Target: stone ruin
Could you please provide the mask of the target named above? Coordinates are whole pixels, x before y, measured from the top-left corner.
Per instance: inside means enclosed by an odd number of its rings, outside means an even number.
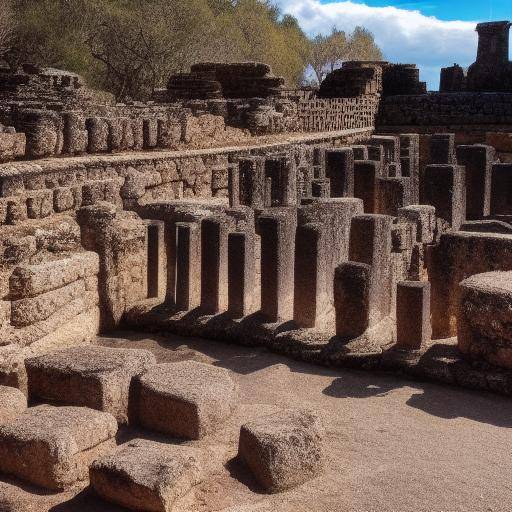
[[[216,432],[237,409],[237,386],[229,371],[196,362],[158,363],[150,349],[105,348],[94,343],[97,334],[122,329],[169,333],[258,346],[318,365],[387,371],[506,394],[512,391],[512,134],[512,93],[505,88],[509,64],[503,52],[509,23],[479,25],[479,58],[463,81],[443,70],[444,92],[427,94],[414,65],[351,62],[330,74],[317,90],[288,90],[264,63],[198,64],[187,74],[170,77],[168,87],[147,103],[118,104],[96,97],[76,74],[30,67],[0,74],[0,288],[0,472],[27,484],[59,492],[81,480],[107,501],[136,510],[178,511],[180,499],[212,469],[212,461],[199,447],[135,439],[116,447],[117,426],[134,426],[175,439],[201,440]],[[290,409],[245,422],[239,432],[238,457],[265,491],[278,494],[320,474],[324,463],[322,423],[313,411]],[[483,76],[498,78],[491,94],[475,95]],[[18,501],[0,496],[7,510],[18,510]]]

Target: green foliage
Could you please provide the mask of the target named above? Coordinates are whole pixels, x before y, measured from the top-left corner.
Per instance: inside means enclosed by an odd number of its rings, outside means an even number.
[[[376,44],[372,33],[366,29],[358,26],[352,33],[348,35],[344,32],[339,30],[334,27],[328,36],[319,35],[312,40],[309,62],[315,72],[318,82],[322,81],[328,73],[341,66],[344,61],[355,60],[369,61],[376,60],[382,60],[382,52]]]
[[[165,87],[168,77],[174,73],[187,71],[192,63],[204,61],[232,62],[239,61],[258,61],[270,64],[275,74],[284,76],[289,86],[294,87],[302,82],[306,66],[311,63],[316,70],[336,63],[345,56],[344,49],[347,43],[344,33],[336,31],[327,38],[318,37],[311,42],[302,31],[296,19],[288,15],[283,16],[271,0],[11,0],[17,21],[10,49],[6,59],[13,65],[26,62],[65,69],[82,74],[92,86],[111,92],[118,98],[148,99],[156,88]],[[370,33],[358,28],[350,40],[358,43],[358,54],[369,55],[375,47]]]

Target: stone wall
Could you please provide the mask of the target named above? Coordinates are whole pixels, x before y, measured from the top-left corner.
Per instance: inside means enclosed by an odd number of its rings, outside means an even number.
[[[436,127],[456,125],[462,127],[466,126],[469,131],[472,126],[491,125],[508,125],[512,114],[512,94],[502,93],[430,93],[426,95],[394,96],[382,98],[377,123],[378,128],[397,126],[414,126],[425,127],[432,126]]]

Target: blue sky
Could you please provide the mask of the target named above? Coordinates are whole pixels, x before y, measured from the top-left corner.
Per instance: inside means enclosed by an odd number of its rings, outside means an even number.
[[[373,32],[377,42],[383,51],[385,59],[392,62],[415,63],[420,67],[422,80],[426,81],[431,90],[438,90],[440,68],[457,63],[465,68],[473,62],[476,56],[477,38],[475,27],[477,22],[495,20],[512,20],[512,0],[275,0],[281,7],[283,11],[295,15],[304,30],[311,35],[330,32],[333,26],[349,32],[357,25],[364,26]]]
[[[359,3],[364,3],[370,6],[377,7],[394,6],[399,8],[412,10],[416,9],[428,16],[434,16],[439,19],[450,21],[456,20],[469,21],[480,20],[485,21],[503,19],[512,19],[512,0],[397,0],[393,1],[385,0],[371,0],[363,1],[355,0]],[[330,2],[330,0],[321,0],[321,3],[325,4]]]

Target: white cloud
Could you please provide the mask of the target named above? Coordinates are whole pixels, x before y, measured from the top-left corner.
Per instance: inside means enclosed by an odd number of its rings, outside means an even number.
[[[477,36],[475,30],[476,22],[454,21],[445,21],[432,17],[426,16],[417,10],[410,10],[393,7],[373,7],[349,1],[322,3],[318,0],[277,0],[284,12],[294,15],[308,34],[328,33],[333,26],[346,31],[351,31],[358,25],[362,25],[373,32],[377,43],[383,51],[385,59],[392,62],[415,63],[420,67],[422,80],[427,81],[431,89],[438,89],[440,68],[456,63],[466,67],[476,60]]]

